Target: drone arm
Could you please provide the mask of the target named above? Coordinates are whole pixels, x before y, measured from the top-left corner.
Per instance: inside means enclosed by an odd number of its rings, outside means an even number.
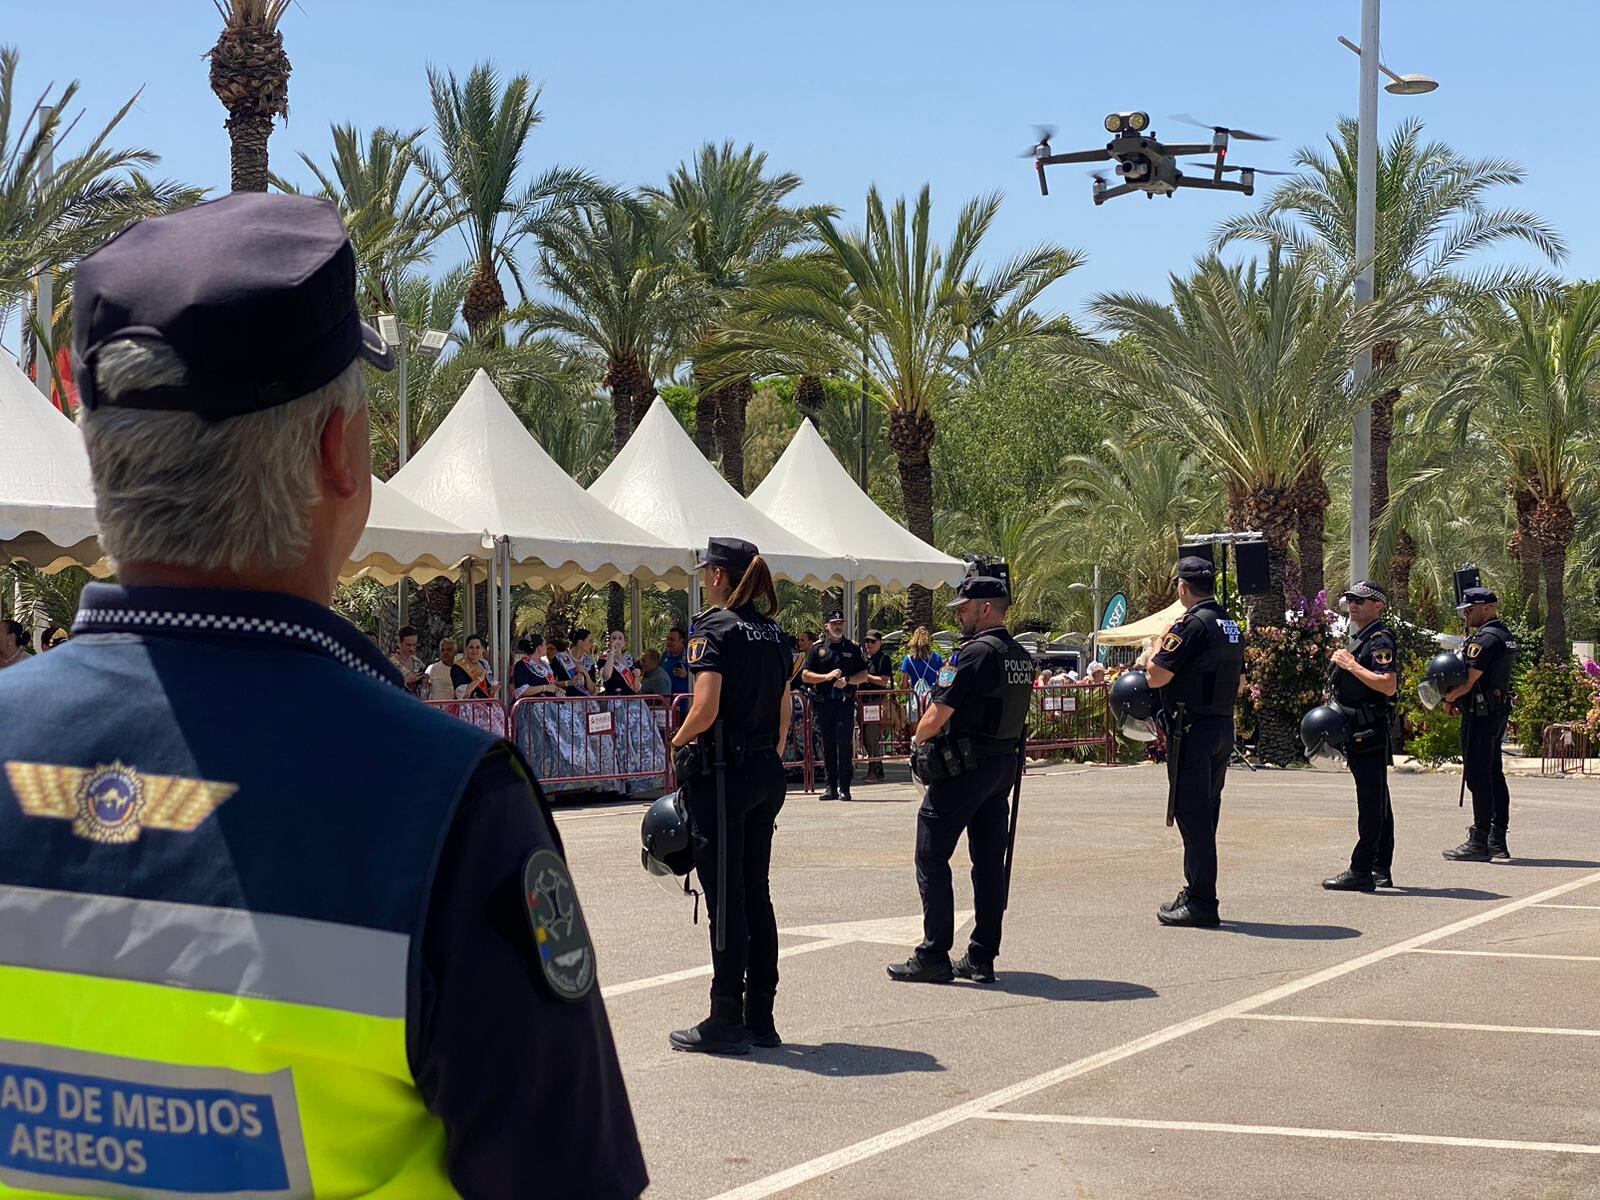
[[[1247,186],[1241,182],[1205,177],[1198,177],[1185,174],[1180,176],[1176,186],[1198,188],[1210,190],[1236,191],[1249,195],[1254,195],[1254,184]]]
[[[1059,164],[1096,162],[1109,160],[1111,156],[1109,152],[1103,148],[1097,150],[1059,154],[1053,154],[1035,159],[1041,166]]]
[[[1109,199],[1128,194],[1141,190],[1133,184],[1124,184],[1119,186],[1096,191],[1093,197],[1094,203],[1098,205]]]
[[[1217,152],[1218,147],[1210,143],[1203,144],[1168,144],[1163,147],[1168,155],[1179,156],[1194,154],[1203,155],[1209,155]]]
[[[1042,196],[1049,196],[1046,175],[1043,161],[1036,161],[1037,175]]]

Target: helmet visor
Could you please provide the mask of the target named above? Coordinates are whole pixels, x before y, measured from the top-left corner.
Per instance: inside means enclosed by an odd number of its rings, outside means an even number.
[[[1346,770],[1347,762],[1342,752],[1329,746],[1326,742],[1320,742],[1316,747],[1306,752],[1307,761],[1313,769],[1326,772],[1339,772]]]
[[[1417,689],[1419,698],[1424,707],[1430,711],[1439,707],[1444,700],[1444,694],[1439,684],[1433,679],[1424,679],[1418,685]]]
[[[1119,731],[1123,737],[1131,741],[1142,742],[1150,742],[1155,740],[1157,735],[1154,727],[1150,720],[1126,715],[1120,722]]]

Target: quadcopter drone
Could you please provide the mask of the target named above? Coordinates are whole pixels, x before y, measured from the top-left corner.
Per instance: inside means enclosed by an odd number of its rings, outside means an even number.
[[[1254,194],[1255,175],[1285,175],[1290,173],[1227,164],[1226,160],[1230,138],[1255,141],[1276,140],[1268,136],[1198,121],[1184,114],[1172,119],[1212,131],[1210,143],[1164,144],[1151,135],[1149,114],[1140,111],[1108,114],[1103,125],[1113,136],[1103,149],[1061,154],[1053,154],[1050,143],[1056,131],[1051,127],[1038,126],[1039,140],[1023,157],[1033,157],[1042,195],[1049,195],[1045,168],[1050,165],[1116,160],[1115,173],[1124,181],[1113,187],[1104,172],[1092,172],[1094,204],[1135,192],[1171,197],[1180,186]],[[1178,157],[1191,154],[1215,155],[1213,160],[1183,164],[1197,168],[1193,175],[1181,171]],[[1224,173],[1238,173],[1238,181],[1224,179]]]

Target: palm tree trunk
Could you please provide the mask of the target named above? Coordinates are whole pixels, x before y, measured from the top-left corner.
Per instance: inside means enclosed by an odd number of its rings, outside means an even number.
[[[1249,598],[1246,604],[1252,639],[1261,629],[1282,627],[1286,608],[1284,582],[1288,542],[1295,529],[1295,510],[1290,489],[1259,483],[1242,496],[1237,504],[1229,504],[1236,528],[1261,530],[1268,544],[1269,586],[1267,593]],[[1256,754],[1267,762],[1281,764],[1292,762],[1298,751],[1298,722],[1301,714],[1289,712],[1284,706],[1269,699],[1259,710],[1256,733]],[[1255,680],[1267,696],[1271,697],[1271,681]]]
[[[272,114],[251,110],[242,110],[231,115],[225,123],[230,139],[231,189],[235,192],[267,192],[269,181],[268,143],[273,127]]]
[[[794,398],[796,406],[803,420],[809,420],[815,426],[820,427],[820,416],[826,394],[821,379],[814,375],[801,375],[797,381]]]
[[[934,544],[932,472],[930,454],[936,432],[933,420],[927,413],[897,406],[890,414],[889,442],[897,457],[908,530],[926,543]],[[932,591],[914,584],[909,590],[908,616],[910,628],[921,626],[932,628]]]
[[[719,391],[716,429],[721,455],[721,469],[724,477],[740,495],[746,494],[743,447],[746,424],[746,410],[753,396],[753,386],[748,376],[743,376]]]
[[[612,583],[607,586],[607,630],[626,630],[626,594],[622,584]]]
[[[1511,549],[1520,567],[1520,587],[1526,607],[1526,620],[1531,627],[1541,625],[1541,598],[1539,592],[1539,578],[1543,552],[1534,524],[1535,499],[1531,491],[1524,486],[1516,486],[1511,489],[1515,505],[1516,528]]]
[[[1410,597],[1410,579],[1416,556],[1416,543],[1408,531],[1402,528],[1396,535],[1390,562],[1388,588],[1391,610],[1400,616],[1409,618],[1413,612]]]
[[[697,369],[694,373],[696,392],[695,426],[693,432],[693,439],[697,447],[708,461],[714,461],[718,415],[720,404],[718,393],[708,386],[709,376]]]
[[[436,658],[439,641],[452,634],[457,588],[457,582],[446,577],[438,577],[421,586],[418,590],[422,620],[413,622],[419,625],[419,655],[429,660]]]
[[[1295,501],[1296,536],[1300,563],[1300,592],[1309,601],[1314,601],[1325,589],[1325,535],[1326,511],[1330,498],[1320,460],[1313,460],[1295,483]]]
[[[1546,601],[1542,645],[1542,662],[1547,663],[1567,663],[1572,650],[1567,640],[1564,604],[1564,581],[1567,551],[1575,530],[1575,522],[1569,506],[1563,497],[1540,497],[1532,519],[1533,526],[1541,549]]]
[[[576,590],[569,590],[553,585],[550,588],[550,597],[544,617],[543,632],[546,638],[568,639],[577,616],[578,606],[578,594]]]
[[[463,300],[462,313],[473,341],[481,342],[486,339],[495,319],[507,309],[507,302],[492,260],[486,257],[479,260]]]

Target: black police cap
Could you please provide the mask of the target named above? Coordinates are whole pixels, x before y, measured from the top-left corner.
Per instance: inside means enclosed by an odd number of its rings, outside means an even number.
[[[1457,606],[1458,611],[1463,611],[1468,608],[1478,605],[1493,604],[1498,604],[1498,597],[1491,589],[1484,587],[1472,587],[1464,590],[1461,596],[1461,602]]]
[[[1201,582],[1209,585],[1214,581],[1215,570],[1211,561],[1198,556],[1186,556],[1179,559],[1172,581]]]
[[[946,606],[955,609],[970,600],[995,599],[1005,600],[1008,596],[1005,583],[998,578],[986,576],[968,576],[961,581],[956,590],[955,598]]]
[[[393,356],[377,333],[361,322],[356,300],[354,254],[339,213],[331,202],[304,196],[239,193],[130,226],[77,265],[74,286],[73,371],[83,405],[91,410],[104,405],[152,410],[188,411],[214,421],[269,409],[310,393],[332,381],[359,356],[383,371],[393,368]],[[130,337],[165,343],[186,366],[187,382],[125,393],[110,401],[96,392],[93,363],[105,344]]]
[[[708,539],[707,547],[700,557],[699,567],[720,566],[732,572],[743,572],[760,552],[754,544],[741,539],[712,537]]]
[[[831,610],[826,616],[825,620],[825,624],[843,623],[846,619],[843,611],[839,609]]]

